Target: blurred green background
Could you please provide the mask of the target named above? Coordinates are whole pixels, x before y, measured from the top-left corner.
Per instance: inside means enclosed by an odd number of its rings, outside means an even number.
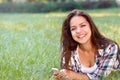
[[[69,11],[76,8],[79,9],[97,9],[108,8],[119,7],[120,3],[120,1],[118,0],[0,0],[0,12],[18,13],[35,13],[44,12],[63,11]]]
[[[59,64],[60,59],[59,48],[61,32],[61,28],[63,21],[70,10],[75,9],[75,8],[84,10],[89,13],[92,17],[95,23],[102,34],[111,39],[114,40],[120,45],[120,8],[118,4],[116,1],[104,0],[93,1],[89,0],[58,0],[0,0],[0,53],[0,80],[49,80],[53,73],[51,70],[52,67],[56,67],[60,69],[60,62]],[[120,80],[119,77],[120,72],[119,71],[109,75],[105,80]],[[84,4],[85,6],[82,5]]]

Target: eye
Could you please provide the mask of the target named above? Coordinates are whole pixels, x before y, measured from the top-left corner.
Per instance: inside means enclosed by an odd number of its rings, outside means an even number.
[[[74,28],[70,28],[71,31],[75,30],[77,28],[72,27]]]
[[[87,25],[81,25],[81,27],[85,27]]]

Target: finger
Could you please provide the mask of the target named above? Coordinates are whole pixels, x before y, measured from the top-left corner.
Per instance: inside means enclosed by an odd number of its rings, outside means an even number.
[[[59,78],[60,76],[61,75],[57,72],[53,72],[55,73],[53,74],[55,78]]]
[[[59,72],[54,72],[53,75],[57,76],[58,74],[59,76]]]
[[[58,74],[54,74],[54,77],[59,80],[64,80],[63,74],[62,76],[61,73],[56,73]]]

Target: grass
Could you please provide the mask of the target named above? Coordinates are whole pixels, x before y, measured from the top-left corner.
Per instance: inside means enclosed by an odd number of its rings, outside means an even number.
[[[0,19],[0,79],[3,80],[47,80],[51,77],[52,73],[51,68],[54,67],[60,68],[59,61],[59,44],[60,40],[61,26],[64,19],[68,12],[64,12],[66,13],[60,13],[32,14],[0,14],[1,18]],[[115,9],[91,10],[87,11],[93,18],[95,22],[102,34],[114,40],[120,45],[120,26],[119,22],[120,18],[120,13],[119,8],[113,8]],[[120,74],[120,72],[117,72],[116,75],[109,75],[108,80],[118,80],[118,74]],[[110,79],[111,77],[112,76],[112,79]]]

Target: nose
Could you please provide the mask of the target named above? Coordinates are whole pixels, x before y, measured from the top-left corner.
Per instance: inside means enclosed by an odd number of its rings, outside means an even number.
[[[76,30],[76,33],[80,33],[81,31],[80,27],[79,29],[78,27]]]

